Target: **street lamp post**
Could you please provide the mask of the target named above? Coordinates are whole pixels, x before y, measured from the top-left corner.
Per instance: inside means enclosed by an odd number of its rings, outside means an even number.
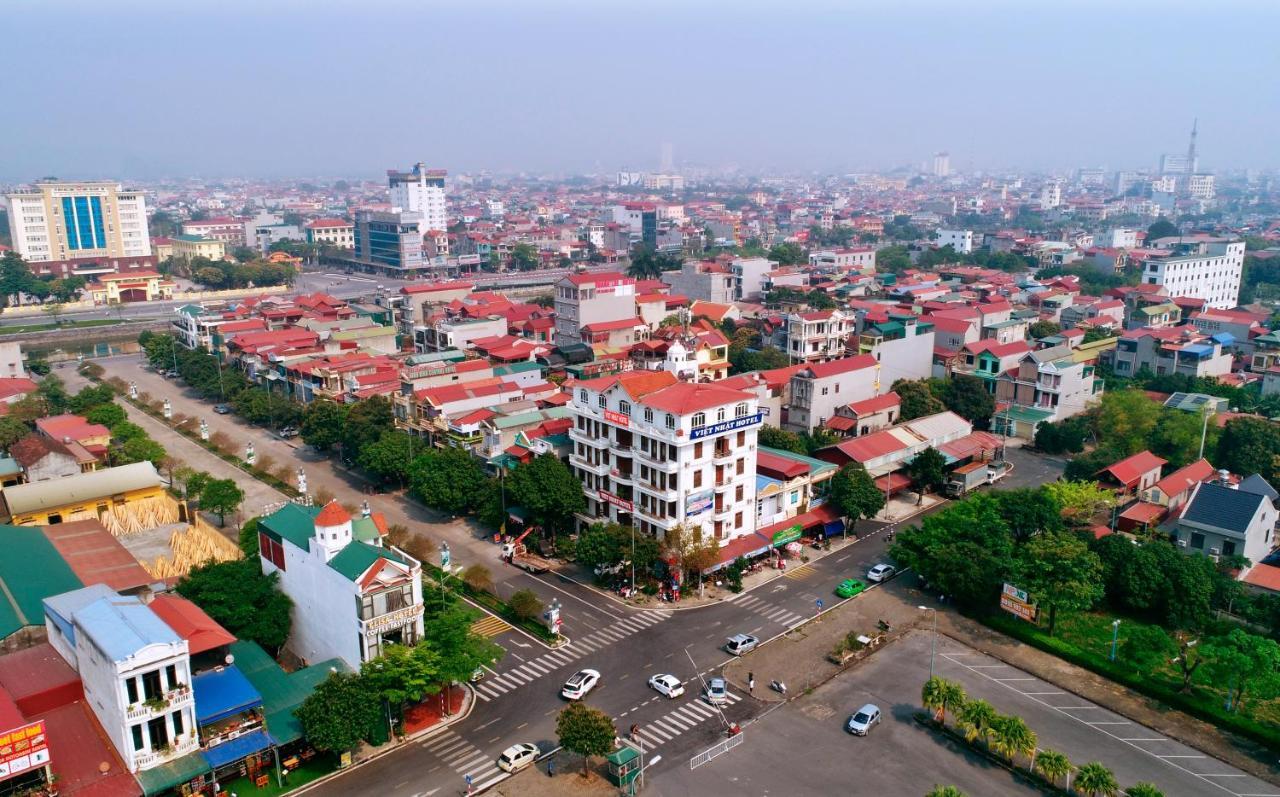
[[[446,609],[445,600],[445,574],[449,567],[451,559],[451,554],[447,542],[442,542],[440,549],[441,562],[440,575],[441,606],[442,612]]]
[[[1112,624],[1113,630],[1113,636],[1110,653],[1110,660],[1114,662],[1117,656],[1118,638],[1118,630],[1121,624],[1121,619],[1115,619]]]
[[[936,653],[937,633],[937,609],[933,607],[928,607],[921,604],[918,608],[925,611],[931,611],[933,615],[932,620],[932,637],[930,661],[930,678],[934,677]]]

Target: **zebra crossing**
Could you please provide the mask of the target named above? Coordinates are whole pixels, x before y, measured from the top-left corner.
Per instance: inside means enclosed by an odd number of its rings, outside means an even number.
[[[446,727],[442,732],[435,734],[420,745],[464,778],[470,775],[473,790],[479,791],[509,776],[497,767],[494,757],[482,751]]]
[[[491,638],[499,635],[511,629],[511,625],[499,618],[489,615],[485,615],[474,622],[471,627],[472,632],[486,638]]]
[[[495,676],[491,676],[473,685],[477,696],[482,701],[487,702],[570,665],[576,660],[586,655],[612,645],[671,617],[672,611],[652,610],[610,619],[609,626],[572,641],[567,647],[548,652]]]
[[[795,580],[804,580],[816,574],[816,569],[810,563],[806,563],[796,568],[789,569],[783,574],[784,578]]]
[[[698,699],[686,703],[659,718],[638,723],[636,734],[637,740],[643,742],[645,749],[650,750],[672,740],[705,721],[718,716],[719,711],[702,700]],[[739,695],[729,692],[726,696],[727,705],[732,705],[743,699]]]
[[[790,627],[808,618],[799,614],[778,607],[754,595],[748,594],[737,599],[735,603],[746,608],[752,612],[782,625]]]

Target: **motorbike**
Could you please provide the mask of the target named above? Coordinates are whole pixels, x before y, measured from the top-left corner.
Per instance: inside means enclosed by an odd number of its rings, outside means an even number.
[[[785,683],[775,679],[771,681],[770,687],[779,693],[784,696],[787,694],[787,688]]]

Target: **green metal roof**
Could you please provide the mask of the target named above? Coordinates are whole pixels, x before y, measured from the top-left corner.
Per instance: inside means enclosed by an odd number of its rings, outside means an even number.
[[[363,574],[376,562],[381,559],[386,559],[404,564],[404,560],[393,551],[361,542],[351,542],[329,561],[328,565],[349,580],[353,581]]]
[[[360,516],[352,520],[353,535],[354,539],[361,542],[372,542],[380,539],[381,535],[376,525],[371,517]]]
[[[262,696],[268,732],[277,744],[284,745],[302,738],[302,727],[294,712],[327,676],[332,668],[342,672],[350,670],[344,662],[337,658],[321,662],[288,674],[257,644],[249,641],[235,641],[229,647],[237,667]]]
[[[491,421],[495,428],[502,429],[529,424],[535,424],[544,420],[551,420],[569,418],[572,414],[569,406],[554,407],[543,410],[534,410],[529,412],[506,416],[495,416]]]
[[[196,751],[164,764],[153,768],[136,772],[135,777],[143,788],[144,794],[149,796],[164,793],[211,770],[208,763],[200,753]]]
[[[0,638],[7,637],[25,627],[44,624],[43,599],[85,587],[39,527],[0,526],[0,549],[5,552],[0,558]]]
[[[259,525],[276,536],[289,541],[302,550],[309,551],[309,542],[314,534],[314,518],[322,508],[315,506],[307,507],[290,502],[272,514],[262,518]]]
[[[905,331],[905,327],[902,323],[895,321],[890,321],[888,322],[879,323],[874,325],[875,329],[879,330],[882,335],[886,335]]]
[[[397,332],[392,326],[380,326],[368,326],[345,330],[336,331],[331,334],[331,338],[335,340],[352,340],[362,338],[394,336]]]
[[[994,417],[1003,418],[1007,415],[1009,419],[1016,422],[1031,423],[1037,423],[1049,420],[1053,417],[1053,413],[1050,411],[1027,407],[1015,406],[1006,411],[1002,410],[996,412]]]
[[[811,480],[815,477],[837,470],[837,466],[832,463],[795,453],[790,451],[763,446],[758,446],[758,450],[777,456],[801,462],[809,466]]]
[[[532,371],[543,371],[543,366],[536,362],[526,361],[497,366],[493,369],[495,376],[522,373]]]
[[[193,243],[214,242],[214,239],[207,238],[203,236],[191,234],[181,234],[176,236],[175,236],[173,240],[180,240],[180,241]]]

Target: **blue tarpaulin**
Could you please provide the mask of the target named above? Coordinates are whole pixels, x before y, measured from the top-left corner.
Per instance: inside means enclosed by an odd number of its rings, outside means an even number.
[[[202,673],[193,678],[193,690],[198,724],[203,725],[223,719],[262,705],[262,697],[240,670],[232,665],[223,668]]]
[[[271,744],[271,740],[265,731],[259,730],[244,735],[232,740],[204,750],[202,754],[211,768],[216,769],[238,761],[252,754],[268,748]]]

